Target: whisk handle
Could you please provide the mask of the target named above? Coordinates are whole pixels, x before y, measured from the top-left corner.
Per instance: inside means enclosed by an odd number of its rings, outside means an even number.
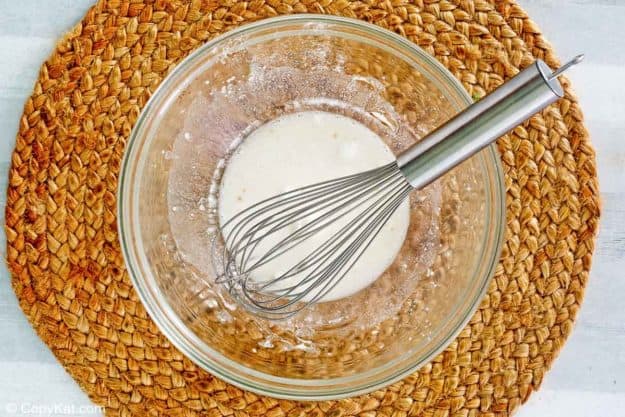
[[[583,59],[583,55],[579,55],[553,72],[543,61],[538,60],[492,92],[460,113],[398,156],[397,162],[401,171],[414,188],[420,188],[430,183],[463,161],[467,159],[512,129],[564,95],[563,90],[557,78],[562,72]]]

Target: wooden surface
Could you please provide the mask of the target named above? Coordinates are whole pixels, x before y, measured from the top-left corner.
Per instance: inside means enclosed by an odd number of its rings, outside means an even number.
[[[622,408],[616,405],[625,403],[625,302],[625,221],[625,137],[625,62],[625,0],[519,0],[553,43],[562,59],[584,51],[588,60],[570,75],[578,92],[597,151],[601,189],[604,206],[599,240],[586,296],[575,330],[538,393],[518,412],[516,416],[593,416],[618,414]],[[10,286],[7,270],[3,264],[0,268],[0,334],[4,336],[4,343],[0,344],[0,415],[99,415],[98,411],[63,370],[32,330],[18,307]],[[93,0],[19,0],[1,0],[0,35],[0,189],[6,189],[7,171],[18,120],[25,99],[30,92],[40,64],[51,51],[57,38],[82,16]],[[3,191],[0,195],[1,215],[5,197]],[[2,235],[0,249],[4,254],[4,239]]]

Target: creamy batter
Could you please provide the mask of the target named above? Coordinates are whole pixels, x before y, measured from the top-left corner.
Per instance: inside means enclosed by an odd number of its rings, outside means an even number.
[[[366,126],[350,118],[332,113],[317,111],[308,111],[286,115],[273,120],[253,131],[239,146],[229,160],[222,179],[219,204],[219,217],[222,224],[239,212],[257,202],[299,187],[379,167],[393,161],[395,156],[382,140]],[[394,260],[404,241],[409,223],[409,205],[406,200],[390,219],[363,255],[338,285],[325,295],[321,301],[329,301],[347,297],[365,288],[375,281]],[[289,251],[289,256],[282,256],[253,271],[253,280],[260,282],[275,278],[309,254],[340,228],[338,224]],[[285,286],[303,278],[295,276],[285,281]],[[286,235],[272,237],[268,245],[276,243]]]

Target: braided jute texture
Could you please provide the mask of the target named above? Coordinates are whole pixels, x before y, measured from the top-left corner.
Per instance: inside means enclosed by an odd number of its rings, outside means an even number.
[[[598,190],[594,155],[577,101],[565,79],[566,97],[498,141],[506,176],[507,230],[502,256],[488,293],[471,322],[442,354],[410,377],[375,393],[345,400],[310,403],[277,400],[242,391],[207,374],[175,349],[150,320],[131,286],[120,251],[116,227],[116,191],[120,162],[129,133],[146,101],[166,74],[187,54],[207,40],[242,23],[279,14],[305,12],[328,13],[364,19],[406,36],[444,64],[475,98],[484,95],[539,57],[555,68],[558,64],[553,51],[524,11],[512,1],[374,0],[360,1],[338,0],[171,0],[100,0],[62,41],[43,66],[31,97],[26,102],[12,159],[6,211],[7,254],[14,290],[24,311],[37,332],[84,391],[111,416],[361,416],[420,416],[453,417],[510,415],[537,387],[569,334],[584,294],[599,217]]]

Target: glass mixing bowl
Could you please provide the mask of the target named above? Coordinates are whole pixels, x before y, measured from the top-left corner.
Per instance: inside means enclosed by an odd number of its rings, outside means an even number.
[[[339,398],[375,390],[413,372],[446,347],[470,319],[485,292],[497,264],[504,227],[504,200],[502,173],[495,147],[487,148],[428,187],[411,193],[411,221],[407,237],[394,263],[373,285],[346,299],[320,304],[284,322],[266,322],[238,307],[214,280],[210,244],[219,231],[218,220],[220,178],[231,154],[251,130],[279,115],[307,110],[335,112],[352,117],[376,132],[397,154],[472,102],[460,83],[433,58],[402,37],[372,25],[350,19],[312,15],[296,15],[265,20],[231,31],[202,46],[177,66],[150,99],[130,136],[121,172],[118,202],[120,240],[132,282],[151,317],[176,347],[205,370],[237,386],[268,396],[305,400]]]

